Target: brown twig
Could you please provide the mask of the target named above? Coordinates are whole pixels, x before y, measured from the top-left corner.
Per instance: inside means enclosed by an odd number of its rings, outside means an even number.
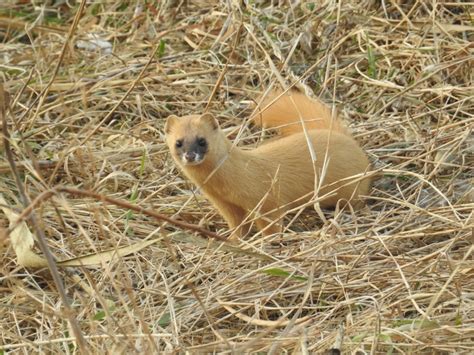
[[[57,162],[53,160],[51,161],[46,160],[42,160],[40,161],[36,161],[36,167],[40,169],[50,169],[55,167]],[[26,161],[18,161],[20,162],[16,162],[18,171],[24,171],[28,169],[28,165],[33,163],[34,162]],[[0,174],[3,174],[11,172],[10,165],[6,164],[0,164]]]
[[[197,232],[202,235],[208,237],[221,241],[226,241],[226,238],[197,226],[196,225],[180,221],[174,219],[159,213],[144,208],[130,203],[125,201],[116,199],[100,194],[90,191],[86,191],[74,188],[66,187],[57,187],[55,190],[59,192],[62,192],[80,196],[86,196],[111,204],[115,205],[135,211],[154,218],[160,220],[167,222],[185,229],[191,230]]]
[[[125,201],[116,199],[97,193],[91,191],[87,191],[69,187],[64,187],[60,186],[53,189],[45,191],[39,195],[30,203],[26,207],[19,216],[16,224],[9,228],[9,233],[20,223],[25,219],[32,215],[34,209],[53,196],[58,193],[66,193],[79,196],[85,196],[110,204],[125,208],[148,216],[156,219],[170,223],[179,227],[197,232],[203,236],[211,238],[216,240],[225,242],[227,239],[217,234],[190,223],[179,221],[167,216]]]

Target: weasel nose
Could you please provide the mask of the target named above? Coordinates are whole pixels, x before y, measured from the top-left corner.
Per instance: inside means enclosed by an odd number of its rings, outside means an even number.
[[[196,158],[196,153],[192,152],[186,152],[184,155],[185,160],[189,162],[191,162],[195,160]]]

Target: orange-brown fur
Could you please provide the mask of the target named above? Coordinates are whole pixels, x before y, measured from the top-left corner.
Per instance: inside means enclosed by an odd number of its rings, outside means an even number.
[[[204,194],[224,217],[235,236],[243,236],[248,233],[251,225],[248,221],[254,218],[256,226],[266,234],[278,232],[280,228],[277,222],[285,211],[303,204],[312,199],[315,191],[315,170],[322,186],[317,195],[322,196],[332,193],[320,202],[322,207],[334,207],[339,200],[357,202],[360,195],[368,195],[370,182],[368,178],[346,179],[355,175],[365,173],[369,168],[369,162],[364,152],[348,134],[342,123],[338,121],[331,122],[329,110],[304,96],[296,95],[299,112],[303,111],[305,119],[312,119],[311,112],[318,113],[318,121],[310,121],[308,134],[316,155],[316,160],[313,165],[305,136],[300,126],[294,125],[290,131],[285,129],[281,137],[252,150],[245,150],[233,145],[218,126],[217,122],[211,114],[193,115],[183,117],[169,116],[165,127],[167,143],[175,160],[186,176],[194,183],[199,186]],[[193,136],[205,137],[209,143],[208,151],[203,161],[196,165],[185,165],[177,154],[175,146],[176,140]],[[299,115],[287,104],[284,114],[263,115],[265,127],[276,127],[285,122],[295,122]],[[327,167],[323,175],[323,166],[326,161]]]
[[[264,97],[251,120],[256,125],[265,128],[269,128],[276,129],[280,135],[287,136],[296,133],[302,132],[302,119],[307,130],[318,129],[330,129],[348,135],[350,135],[343,123],[338,119],[337,115],[332,117],[331,109],[325,104],[315,99],[312,99],[305,95],[292,89],[289,93],[283,93],[277,90],[273,90]]]

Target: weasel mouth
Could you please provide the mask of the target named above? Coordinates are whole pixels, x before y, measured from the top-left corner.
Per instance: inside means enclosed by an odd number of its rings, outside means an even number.
[[[181,158],[183,165],[191,166],[194,165],[198,165],[202,163],[204,159],[204,157],[199,154],[193,153],[184,153]]]
[[[184,161],[183,159],[183,165],[188,166],[193,166],[201,164],[203,161],[204,160],[194,161]]]

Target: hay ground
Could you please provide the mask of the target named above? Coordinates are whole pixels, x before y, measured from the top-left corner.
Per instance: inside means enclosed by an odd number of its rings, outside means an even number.
[[[170,113],[181,115],[202,112],[222,72],[227,69],[210,107],[232,139],[250,113],[249,103],[272,84],[300,82],[327,103],[337,108],[369,155],[374,167],[385,169],[374,184],[372,196],[363,211],[324,211],[326,222],[313,211],[305,211],[281,236],[249,238],[233,248],[208,240],[190,231],[97,199],[64,193],[45,199],[35,209],[37,224],[44,232],[48,246],[59,261],[158,238],[157,242],[139,251],[97,266],[61,268],[59,272],[72,307],[71,315],[84,339],[83,346],[75,341],[69,315],[48,270],[20,267],[9,237],[0,239],[0,353],[150,352],[227,352],[314,353],[336,348],[345,353],[474,352],[473,179],[473,149],[472,130],[474,118],[473,55],[474,28],[472,3],[457,1],[324,1],[311,3],[255,1],[213,1],[107,2],[88,3],[78,16],[79,5],[52,5],[10,0],[2,5],[0,16],[0,75],[12,103],[8,116],[11,150],[17,162],[22,184],[31,200],[59,184],[123,200],[224,235],[227,225],[204,198],[178,172],[163,141],[163,121]],[[3,143],[0,152],[0,192],[17,212],[23,211],[18,183],[12,177]],[[261,133],[246,127],[241,133],[241,144],[256,144]],[[8,228],[8,219],[0,213],[0,225]]]

